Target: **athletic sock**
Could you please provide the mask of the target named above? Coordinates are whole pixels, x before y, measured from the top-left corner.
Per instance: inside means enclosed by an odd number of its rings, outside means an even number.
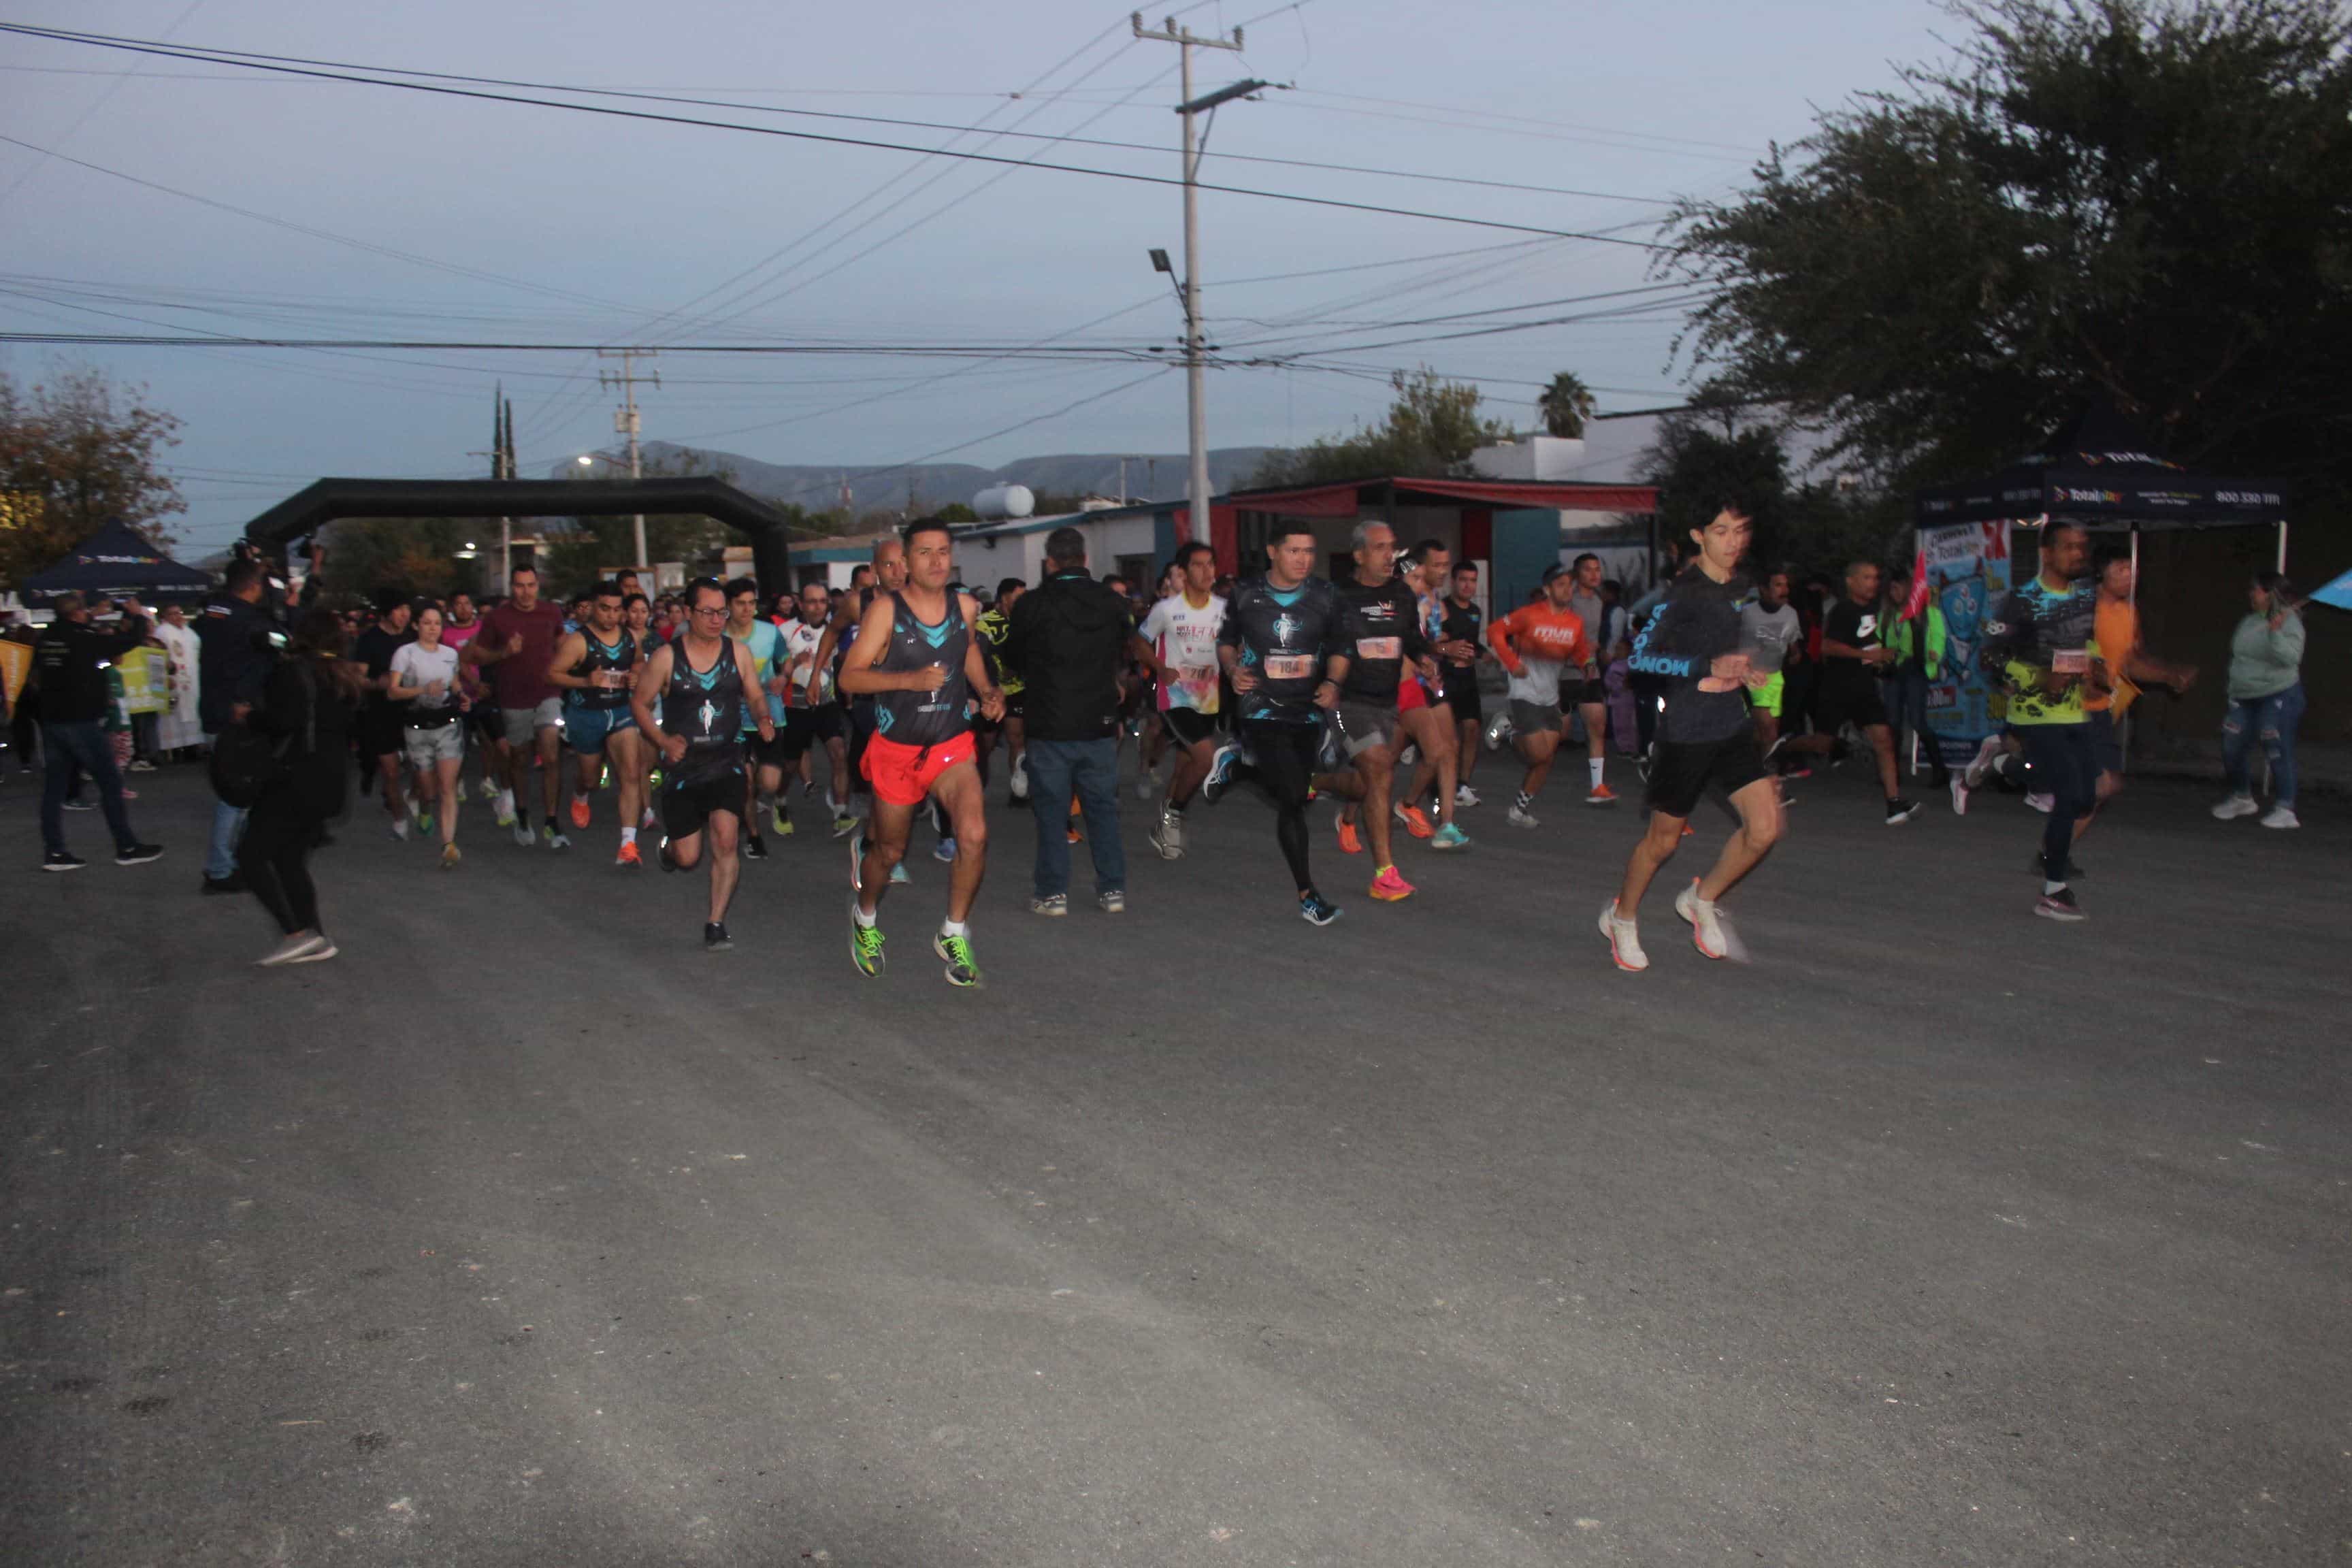
[[[1603,784],[1605,758],[1588,758],[1588,769],[1591,786],[1597,789]]]
[[[621,832],[621,838],[624,846],[634,845],[636,841],[638,831],[635,826],[622,827]]]
[[[943,921],[940,933],[942,937],[956,938],[968,938],[969,932],[968,922],[949,920]]]
[[[1516,796],[1516,807],[1523,813],[1532,805],[1534,795],[1524,790],[1520,790]]]
[[[2067,883],[2061,881],[2052,881],[2045,877],[2043,887],[2044,896],[2052,896],[2066,889]]]

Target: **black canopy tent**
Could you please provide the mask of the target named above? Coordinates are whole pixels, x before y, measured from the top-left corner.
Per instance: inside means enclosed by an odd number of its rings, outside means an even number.
[[[119,518],[103,525],[57,563],[18,584],[26,598],[50,598],[70,592],[89,596],[182,599],[200,596],[210,589],[213,581],[205,572],[180,564],[154,547]]]
[[[245,536],[272,552],[340,518],[482,518],[698,513],[709,516],[750,537],[758,575],[763,584],[789,583],[792,520],[777,508],[712,477],[692,476],[634,479],[561,480],[478,479],[451,481],[324,478],[252,521]]]

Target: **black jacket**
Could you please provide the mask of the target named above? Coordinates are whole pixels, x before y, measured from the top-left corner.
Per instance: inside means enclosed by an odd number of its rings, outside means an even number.
[[[289,739],[284,756],[288,774],[269,787],[259,805],[323,821],[341,814],[351,766],[351,733],[356,722],[354,708],[324,668],[329,661],[290,658],[272,662],[250,722],[261,734]]]
[[[277,658],[270,635],[276,627],[260,605],[251,605],[226,594],[215,594],[207,599],[193,627],[200,642],[198,701],[200,724],[206,734],[217,734],[229,725],[236,704],[257,707],[263,700],[265,685]]]
[[[45,629],[35,645],[35,664],[40,684],[40,717],[45,723],[89,722],[104,719],[111,698],[105,669],[113,661],[142,645],[152,631],[152,622],[127,619],[121,630],[103,630],[93,625],[59,619]]]
[[[1119,703],[1118,676],[1135,625],[1127,600],[1079,570],[1050,577],[1040,587],[1022,595],[1013,608],[1003,655],[1025,683],[1023,700],[1026,736],[1033,741],[1083,742],[1113,738],[1118,731]]]

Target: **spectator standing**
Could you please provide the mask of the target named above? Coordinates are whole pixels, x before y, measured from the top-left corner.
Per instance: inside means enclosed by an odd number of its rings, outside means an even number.
[[[66,849],[61,817],[70,773],[78,766],[97,784],[106,819],[117,845],[117,864],[131,865],[154,860],[163,853],[161,847],[141,842],[131,828],[111,747],[101,728],[110,703],[108,666],[146,641],[150,624],[133,601],[127,605],[122,626],[110,632],[95,627],[82,595],[67,593],[55,601],[57,618],[35,645],[36,672],[41,687],[41,721],[46,770],[41,812],[46,871],[72,871],[87,863]]]
[[[189,627],[185,610],[176,604],[163,607],[154,636],[166,654],[166,706],[158,727],[158,748],[170,756],[200,744],[204,732],[199,715],[200,676],[198,638]]]
[[[276,655],[272,636],[276,626],[264,608],[266,584],[265,570],[259,560],[242,554],[226,568],[222,590],[207,597],[194,626],[199,644],[198,715],[207,745],[232,723],[242,721],[257,705]],[[247,815],[245,810],[216,800],[203,875],[202,891],[210,894],[241,893],[246,890],[236,869],[236,846]]]
[[[1026,768],[1037,837],[1031,909],[1041,915],[1066,914],[1071,858],[1065,817],[1075,792],[1095,873],[1097,907],[1109,913],[1124,911],[1126,868],[1118,819],[1118,763],[1122,667],[1130,656],[1149,661],[1149,650],[1139,647],[1132,609],[1121,592],[1087,575],[1085,538],[1075,527],[1054,530],[1046,541],[1046,577],[1038,588],[1021,595],[1013,605],[1003,649],[1006,666],[1023,680]]]
[[[1936,787],[1948,791],[1953,781],[1927,718],[1929,689],[1941,676],[1948,641],[1945,617],[1931,591],[1918,617],[1904,616],[1912,587],[1911,570],[1898,566],[1892,573],[1880,622],[1880,638],[1894,657],[1883,669],[1886,710],[1892,721],[1898,768],[1907,755],[1910,738],[1916,737],[1929,764]]]
[[[325,823],[343,810],[352,737],[365,684],[363,673],[342,656],[348,638],[342,621],[331,612],[315,608],[301,615],[287,654],[268,675],[263,701],[249,719],[256,730],[284,741],[283,773],[264,789],[251,810],[238,847],[238,863],[247,885],[281,928],[283,941],[257,963],[268,966],[325,960],[339,951],[321,929],[316,888],[307,866],[311,848]]]
[[[2299,673],[2306,637],[2298,606],[2289,600],[2287,581],[2277,572],[2258,573],[2247,592],[2250,608],[2232,634],[2227,692],[2229,706],[2223,726],[2223,759],[2231,794],[2212,811],[2222,821],[2252,815],[2261,809],[2252,791],[2249,764],[2249,742],[2258,740],[2272,771],[2273,807],[2262,816],[2262,826],[2289,830],[2300,826],[2296,812],[2295,737],[2306,701]]]

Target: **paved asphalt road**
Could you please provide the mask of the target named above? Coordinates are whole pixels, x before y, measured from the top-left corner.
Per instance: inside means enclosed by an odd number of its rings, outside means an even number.
[[[955,993],[925,951],[944,875],[926,858],[885,910],[894,967],[867,983],[845,956],[842,849],[804,835],[746,872],[731,956],[698,951],[699,881],[612,868],[606,817],[568,857],[516,848],[474,810],[462,871],[385,837],[371,801],[318,862],[341,960],[285,973],[249,967],[272,936],[249,900],[198,899],[203,784],[186,773],[144,780],[136,821],[172,852],[158,865],[39,876],[31,792],[0,791],[0,942],[8,980],[0,1085],[0,1563],[14,1564],[1508,1564],[2322,1563],[2352,1558],[2352,1169],[2347,1075],[2348,826],[2326,800],[2295,836],[2207,820],[2208,792],[2146,784],[2085,842],[2087,926],[2031,919],[2035,819],[2012,798],[1886,830],[1858,780],[1806,784],[1791,837],[1738,903],[1754,965],[1706,964],[1653,906],[1647,976],[1614,973],[1592,925],[1637,820],[1551,798],[1534,834],[1473,810],[1471,856],[1404,855],[1421,896],[1377,907],[1319,821],[1316,852],[1347,917],[1318,931],[1291,914],[1265,806],[1247,795],[1196,816],[1196,855],[1171,868],[1136,849],[1129,914],[1026,915],[1027,822],[1003,811],[975,933],[990,987]],[[67,819],[86,855],[105,838],[96,814]]]

